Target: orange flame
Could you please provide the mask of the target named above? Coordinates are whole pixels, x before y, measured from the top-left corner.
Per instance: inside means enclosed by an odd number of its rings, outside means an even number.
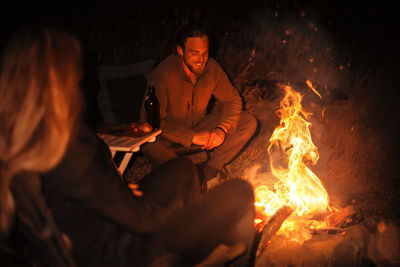
[[[322,98],[322,97],[319,93],[313,86],[311,82],[312,81],[307,80],[306,83],[311,90],[316,94],[318,95],[321,100]]]
[[[280,104],[280,109],[276,112],[280,119],[280,125],[276,127],[272,135],[269,140],[270,144],[268,148],[268,152],[270,156],[270,165],[272,173],[278,180],[274,185],[274,189],[270,189],[266,186],[258,186],[255,191],[256,201],[255,205],[257,209],[262,211],[269,219],[278,209],[284,205],[290,206],[294,211],[281,227],[279,234],[288,231],[297,231],[295,235],[298,235],[299,231],[303,232],[302,237],[294,237],[297,241],[301,242],[309,238],[303,228],[318,228],[322,226],[312,220],[306,221],[311,217],[325,213],[329,207],[329,200],[327,192],[318,177],[308,168],[306,164],[310,164],[315,165],[319,158],[318,148],[313,144],[309,128],[311,124],[307,119],[311,114],[304,111],[301,105],[302,96],[288,85],[278,85],[285,90],[285,95]]]

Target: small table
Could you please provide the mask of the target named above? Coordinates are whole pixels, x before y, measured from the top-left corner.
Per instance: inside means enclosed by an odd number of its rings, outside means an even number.
[[[118,168],[122,176],[134,152],[138,152],[140,150],[140,146],[148,142],[153,142],[157,139],[155,138],[163,131],[159,130],[155,131],[145,134],[138,136],[133,136],[129,130],[125,132],[118,132],[118,134],[106,133],[97,133],[97,136],[103,140],[107,144],[110,149],[113,159],[117,151],[125,152],[124,158],[122,160]]]

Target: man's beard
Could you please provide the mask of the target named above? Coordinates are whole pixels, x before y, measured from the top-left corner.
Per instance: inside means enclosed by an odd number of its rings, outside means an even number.
[[[196,67],[192,65],[187,62],[185,57],[183,55],[183,59],[184,63],[188,68],[191,72],[198,76],[204,73],[204,70],[205,72],[207,62],[205,63],[201,69],[194,68]]]

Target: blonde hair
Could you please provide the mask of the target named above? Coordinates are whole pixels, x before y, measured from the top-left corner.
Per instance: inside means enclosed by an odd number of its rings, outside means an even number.
[[[11,178],[21,171],[43,172],[55,167],[65,153],[72,132],[73,126],[80,111],[81,101],[79,86],[79,82],[82,76],[81,57],[81,49],[78,40],[69,34],[53,29],[27,29],[16,34],[10,41],[6,48],[1,62],[0,77],[0,234],[6,234],[15,209],[10,189]]]

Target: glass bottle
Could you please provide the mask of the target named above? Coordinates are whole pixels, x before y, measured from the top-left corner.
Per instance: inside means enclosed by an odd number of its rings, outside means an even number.
[[[149,86],[147,95],[145,99],[145,104],[146,118],[147,122],[151,125],[154,130],[156,130],[160,128],[160,109],[159,102],[157,98],[154,86]]]

